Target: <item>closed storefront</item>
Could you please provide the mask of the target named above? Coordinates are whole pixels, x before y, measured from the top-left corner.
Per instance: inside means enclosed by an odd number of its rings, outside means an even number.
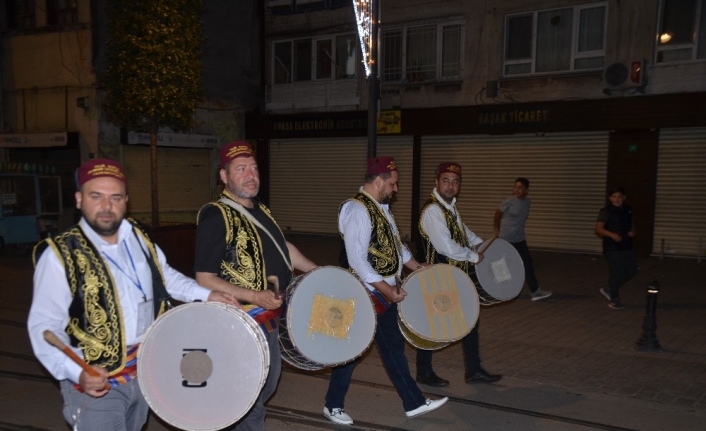
[[[195,214],[203,205],[211,200],[210,189],[214,174],[210,148],[181,148],[157,147],[159,208],[162,219],[168,221],[175,217],[170,217],[170,213],[182,213],[182,217],[174,221],[184,221],[195,222]],[[128,183],[129,200],[128,204],[129,212],[138,215],[151,212],[151,168],[150,147],[144,146],[124,145],[123,150],[123,162]]]
[[[337,138],[333,139],[274,139],[270,141],[270,207],[282,230],[288,231],[327,234],[338,234],[337,220],[340,204],[354,195],[363,184],[367,157],[367,138]],[[399,191],[396,195],[392,208],[403,237],[409,238],[411,230],[412,170],[412,137],[380,137],[377,141],[377,155],[393,155],[397,163],[399,175]]]
[[[436,166],[443,161],[457,161],[463,167],[463,180],[458,204],[465,223],[476,233],[485,239],[493,236],[493,216],[501,201],[512,194],[514,180],[518,177],[529,178],[532,206],[526,228],[528,243],[534,248],[588,252],[601,252],[601,243],[593,232],[598,211],[604,204],[604,198],[608,143],[608,132],[584,132],[580,133],[519,134],[497,136],[479,135],[422,137],[421,203],[425,202],[433,188]]]
[[[706,182],[706,128],[684,128],[682,129],[661,129],[659,136],[659,152],[657,176],[653,253],[680,256],[706,256],[706,194],[703,189]]]

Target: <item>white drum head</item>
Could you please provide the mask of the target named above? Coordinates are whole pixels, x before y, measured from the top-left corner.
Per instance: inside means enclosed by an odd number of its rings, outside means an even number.
[[[287,289],[287,305],[286,316],[282,321],[283,327],[280,336],[284,359],[291,364],[300,368],[312,370],[346,363],[361,355],[371,343],[375,332],[376,320],[374,309],[365,287],[357,277],[342,268],[331,266],[323,266],[297,277]]]
[[[484,293],[479,291],[481,301],[491,303],[509,300],[518,296],[523,287],[525,276],[523,263],[519,254],[511,244],[497,237],[483,253],[483,260],[476,267],[476,272],[480,286],[490,298],[485,298]],[[480,249],[486,246],[487,240]]]
[[[436,342],[451,342],[460,339],[469,333],[475,325],[479,314],[479,305],[478,296],[472,281],[464,271],[452,265],[444,264],[434,264],[422,268],[412,273],[404,282],[402,286],[407,293],[405,299],[398,304],[399,315],[400,319],[411,332],[424,339]],[[429,349],[430,347],[419,346],[417,347]]]
[[[192,303],[179,306],[159,317],[148,329],[138,351],[138,377],[141,390],[153,411],[164,420],[175,427],[188,430],[218,430],[233,424],[247,413],[255,402],[266,379],[269,369],[269,352],[264,335],[255,322],[244,311],[225,304],[215,303]]]

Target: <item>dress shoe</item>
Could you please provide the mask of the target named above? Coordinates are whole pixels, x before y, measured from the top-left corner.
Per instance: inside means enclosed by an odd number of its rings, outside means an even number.
[[[480,369],[474,373],[465,373],[465,381],[467,384],[478,383],[488,383],[495,382],[501,379],[503,377],[498,374],[494,375],[487,373],[484,369]]]
[[[416,379],[417,382],[428,386],[435,387],[445,387],[449,385],[449,381],[439,377],[432,371],[431,373],[423,375],[417,374]]]
[[[442,406],[448,401],[448,397],[446,397],[436,400],[426,399],[424,404],[416,409],[406,412],[406,416],[409,418],[413,418],[430,412],[435,410]]]

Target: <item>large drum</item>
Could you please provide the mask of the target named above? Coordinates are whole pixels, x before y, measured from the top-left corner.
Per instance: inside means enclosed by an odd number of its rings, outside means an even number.
[[[524,284],[524,265],[519,254],[511,244],[504,240],[496,238],[484,242],[479,249],[483,254],[483,260],[476,267],[476,273],[478,280],[477,290],[481,305],[490,305],[512,299],[518,296]]]
[[[256,401],[268,375],[270,358],[268,346],[263,332],[255,321],[242,310],[226,304],[210,302],[206,303],[192,303],[179,306],[161,316],[150,326],[138,351],[138,377],[141,390],[152,410],[166,422],[178,428],[188,430],[218,430],[233,424],[245,415]]]
[[[376,317],[372,303],[363,284],[355,275],[339,267],[323,266],[294,278],[286,290],[286,309],[280,321],[280,343],[283,359],[288,363],[303,370],[317,370],[346,363],[360,356],[368,347],[372,341],[376,325]]]
[[[462,338],[470,332],[476,324],[479,313],[478,295],[472,281],[464,271],[457,267],[446,264],[433,264],[415,271],[406,278],[401,287],[408,293],[405,299],[398,304],[399,318],[399,325],[404,337],[415,347],[427,350],[436,350]]]

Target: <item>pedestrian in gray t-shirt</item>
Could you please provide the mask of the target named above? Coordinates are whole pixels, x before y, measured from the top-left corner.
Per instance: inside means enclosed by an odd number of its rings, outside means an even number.
[[[536,278],[532,261],[527,244],[525,236],[525,225],[529,212],[531,202],[527,195],[529,191],[529,180],[521,177],[515,180],[513,191],[513,196],[509,197],[503,201],[495,212],[494,219],[495,235],[513,245],[520,255],[523,261],[525,269],[525,278],[531,293],[531,298],[534,302],[551,296],[552,292],[539,290],[538,282]]]

